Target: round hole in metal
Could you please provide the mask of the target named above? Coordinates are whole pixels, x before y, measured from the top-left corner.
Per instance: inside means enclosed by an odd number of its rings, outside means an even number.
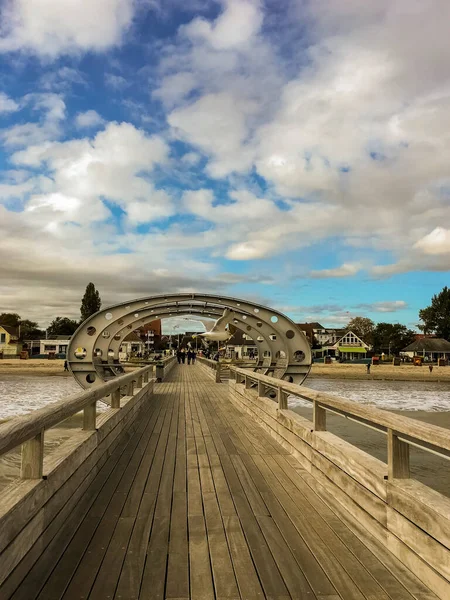
[[[89,326],[87,329],[87,333],[89,336],[93,336],[96,332],[96,328],[92,326]]]
[[[292,330],[287,330],[286,332],[286,336],[288,339],[292,339],[295,335],[295,332]]]

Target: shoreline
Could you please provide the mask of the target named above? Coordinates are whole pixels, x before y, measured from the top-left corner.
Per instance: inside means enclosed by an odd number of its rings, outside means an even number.
[[[373,380],[388,381],[450,383],[450,367],[441,367],[433,366],[433,372],[429,372],[428,366],[416,367],[410,364],[403,364],[395,367],[391,364],[371,366],[371,373],[367,375],[366,366],[362,364],[332,363],[333,364],[313,363],[306,381],[313,378],[369,381]],[[71,377],[71,372],[64,372],[64,360],[32,359],[25,360],[15,359],[2,359],[0,363],[0,376],[4,375],[9,376],[14,375],[27,377],[31,376],[44,377],[48,376]]]

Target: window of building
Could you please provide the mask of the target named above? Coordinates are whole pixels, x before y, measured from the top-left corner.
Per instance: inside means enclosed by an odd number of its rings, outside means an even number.
[[[6,335],[5,333],[1,333],[0,336],[0,343],[6,343]]]
[[[56,352],[56,345],[45,345],[44,350],[46,352]]]

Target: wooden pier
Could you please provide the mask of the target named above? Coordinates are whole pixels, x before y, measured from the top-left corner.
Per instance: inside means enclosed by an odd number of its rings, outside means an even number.
[[[442,514],[438,527],[430,528],[428,553],[439,547],[438,565],[416,550],[416,563],[404,556],[408,549],[393,553],[363,522],[354,527],[337,511],[335,500],[318,492],[317,480],[299,459],[294,440],[281,444],[262,423],[270,417],[257,417],[241,403],[246,390],[258,400],[258,391],[242,379],[240,400],[235,393],[236,384],[216,383],[216,376],[203,364],[174,366],[163,382],[153,386],[153,393],[142,394],[133,427],[123,429],[92,473],[68,489],[52,509],[51,519],[45,518],[45,505],[52,501],[51,494],[34,512],[27,503],[33,493],[35,507],[47,484],[55,486],[50,473],[58,466],[42,463],[45,480],[25,479],[7,496],[0,515],[0,542],[1,599],[28,600],[78,599],[255,600],[426,600],[443,599],[450,588],[445,561],[448,557],[449,514]],[[354,480],[362,495],[380,511],[382,500]],[[14,520],[18,518],[17,502],[31,514],[14,530]],[[325,429],[326,422],[317,409],[315,421],[317,431]],[[96,426],[107,424],[108,418],[99,416]],[[63,488],[82,466],[76,466]],[[77,500],[64,509],[73,494]],[[140,379],[140,389],[151,385]],[[423,570],[410,568],[423,562]]]

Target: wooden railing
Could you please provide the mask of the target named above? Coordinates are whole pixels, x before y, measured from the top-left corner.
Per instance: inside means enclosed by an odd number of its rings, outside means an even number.
[[[221,382],[220,376],[221,372],[221,364],[220,362],[205,358],[206,357],[197,356],[197,360],[199,363],[215,372],[214,378],[217,383]]]
[[[43,474],[44,450],[44,441],[45,431],[83,410],[83,430],[92,431],[96,430],[97,410],[97,402],[104,400],[113,409],[121,409],[121,398],[133,396],[135,389],[144,387],[153,376],[154,365],[149,365],[140,369],[113,379],[99,387],[76,394],[35,411],[27,415],[14,418],[0,425],[0,456],[21,445],[21,461],[20,478],[25,479],[40,479]],[[171,357],[164,362],[168,365],[174,361]]]
[[[243,383],[246,388],[257,388],[258,397],[265,397],[270,389],[276,394],[276,399],[279,410],[288,410],[288,396],[295,396],[311,403],[313,410],[312,427],[311,431],[326,431],[326,419],[327,411],[336,414],[381,432],[387,435],[388,463],[388,478],[404,479],[410,477],[409,453],[410,446],[414,446],[447,459],[450,459],[450,435],[448,430],[440,427],[369,406],[365,406],[353,401],[314,390],[253,372],[246,369],[242,369],[231,366],[230,370],[237,383]]]

